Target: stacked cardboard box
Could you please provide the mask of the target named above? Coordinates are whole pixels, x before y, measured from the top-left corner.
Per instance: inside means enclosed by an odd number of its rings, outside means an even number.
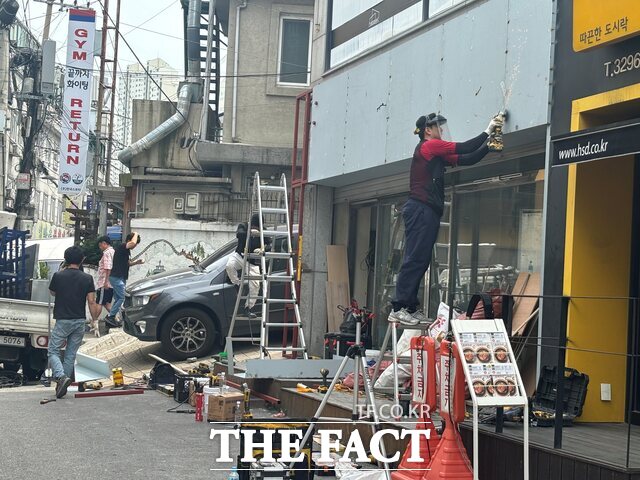
[[[238,401],[242,402],[243,398],[243,394],[236,390],[217,395],[210,395],[208,401],[208,411],[207,416],[209,421],[233,421],[235,417],[235,408]]]

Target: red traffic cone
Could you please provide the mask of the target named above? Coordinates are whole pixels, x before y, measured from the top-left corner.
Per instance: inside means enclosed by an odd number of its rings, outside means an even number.
[[[440,438],[430,417],[425,419],[417,424],[416,430],[430,430],[429,440],[423,436],[419,436],[420,448],[420,457],[424,460],[420,463],[407,461],[411,456],[412,442],[409,442],[402,457],[401,461],[396,471],[391,474],[392,480],[420,480],[428,467],[439,443]]]
[[[451,421],[447,419],[445,430],[427,471],[422,478],[424,480],[440,480],[444,479],[455,480],[473,480],[473,470],[460,436],[459,433]]]

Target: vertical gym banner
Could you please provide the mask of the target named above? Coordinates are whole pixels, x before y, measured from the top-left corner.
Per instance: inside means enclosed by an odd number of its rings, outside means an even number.
[[[59,167],[59,180],[58,191],[65,194],[76,195],[82,192],[86,182],[91,106],[91,83],[93,64],[95,25],[95,10],[69,9],[69,17],[68,44],[64,88]]]

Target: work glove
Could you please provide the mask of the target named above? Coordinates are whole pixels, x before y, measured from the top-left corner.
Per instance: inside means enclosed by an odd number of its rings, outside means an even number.
[[[257,249],[254,249],[253,253],[258,254],[262,254],[263,252],[264,251],[260,248],[255,248]]]
[[[499,126],[502,127],[504,123],[504,119],[503,115],[499,114],[496,114],[491,120],[485,132],[487,135],[491,135],[494,132],[495,128]]]
[[[257,229],[251,229],[250,231],[250,235],[253,237],[259,236],[260,234],[259,230]]]

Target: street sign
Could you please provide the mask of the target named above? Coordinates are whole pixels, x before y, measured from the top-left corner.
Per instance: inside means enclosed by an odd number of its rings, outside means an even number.
[[[94,47],[95,21],[95,11],[83,9],[69,9],[69,21],[67,59],[64,88],[60,150],[60,173],[58,189],[60,193],[75,195],[81,194],[86,186],[91,106],[91,91]]]

